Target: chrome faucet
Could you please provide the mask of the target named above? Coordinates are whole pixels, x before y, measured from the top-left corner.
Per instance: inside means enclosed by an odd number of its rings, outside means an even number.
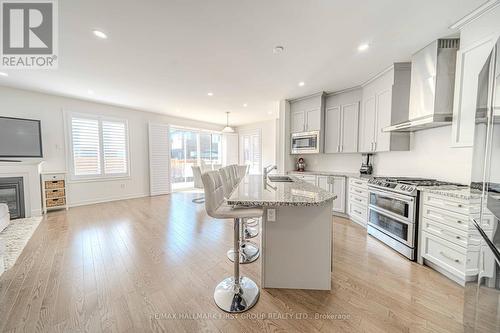
[[[277,171],[277,166],[275,165],[269,165],[263,168],[263,175],[264,179],[267,179],[268,175],[271,171],[276,169]]]

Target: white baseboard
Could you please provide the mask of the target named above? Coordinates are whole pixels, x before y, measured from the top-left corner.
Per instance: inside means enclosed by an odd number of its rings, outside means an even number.
[[[118,196],[108,197],[98,199],[94,199],[86,200],[78,202],[71,202],[67,205],[70,207],[75,207],[89,205],[108,202],[123,200],[139,198],[149,196],[149,193],[137,193],[139,194],[134,194]]]

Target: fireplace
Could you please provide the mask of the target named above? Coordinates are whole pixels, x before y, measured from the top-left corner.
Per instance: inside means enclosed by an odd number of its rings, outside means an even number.
[[[2,177],[0,180],[0,203],[6,203],[9,209],[11,219],[24,218],[25,216],[24,188],[23,181],[23,177]]]

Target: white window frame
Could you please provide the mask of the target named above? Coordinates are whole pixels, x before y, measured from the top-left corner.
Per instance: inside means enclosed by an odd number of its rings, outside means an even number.
[[[71,112],[65,112],[66,121],[65,122],[67,146],[67,163],[70,167],[70,178],[73,182],[84,181],[99,181],[106,180],[129,179],[131,173],[130,154],[129,133],[128,120],[124,118],[110,117],[91,113]],[[72,134],[72,117],[80,118],[93,119],[99,121],[99,141],[100,157],[101,171],[100,175],[85,175],[83,176],[75,175]],[[102,124],[103,121],[117,122],[121,122],[125,124],[126,150],[127,172],[120,174],[105,174],[104,153],[103,141]]]

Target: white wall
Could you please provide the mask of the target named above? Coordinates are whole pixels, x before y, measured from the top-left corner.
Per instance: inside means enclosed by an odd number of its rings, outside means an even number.
[[[257,122],[252,124],[244,125],[237,128],[237,131],[240,132],[247,130],[254,130],[258,129],[261,131],[262,151],[262,166],[272,165],[276,165],[276,158],[277,154],[276,150],[277,134],[277,124],[276,120],[269,120],[267,121]]]
[[[68,171],[66,156],[63,111],[74,111],[84,113],[93,113],[127,119],[129,126],[130,154],[130,178],[119,180],[76,182],[69,183],[68,202],[72,206],[90,203],[149,195],[149,168],[147,123],[151,121],[176,125],[214,130],[220,130],[221,126],[157,114],[74,99],[39,93],[4,87],[0,87],[0,115],[41,120],[44,157],[44,171]]]

